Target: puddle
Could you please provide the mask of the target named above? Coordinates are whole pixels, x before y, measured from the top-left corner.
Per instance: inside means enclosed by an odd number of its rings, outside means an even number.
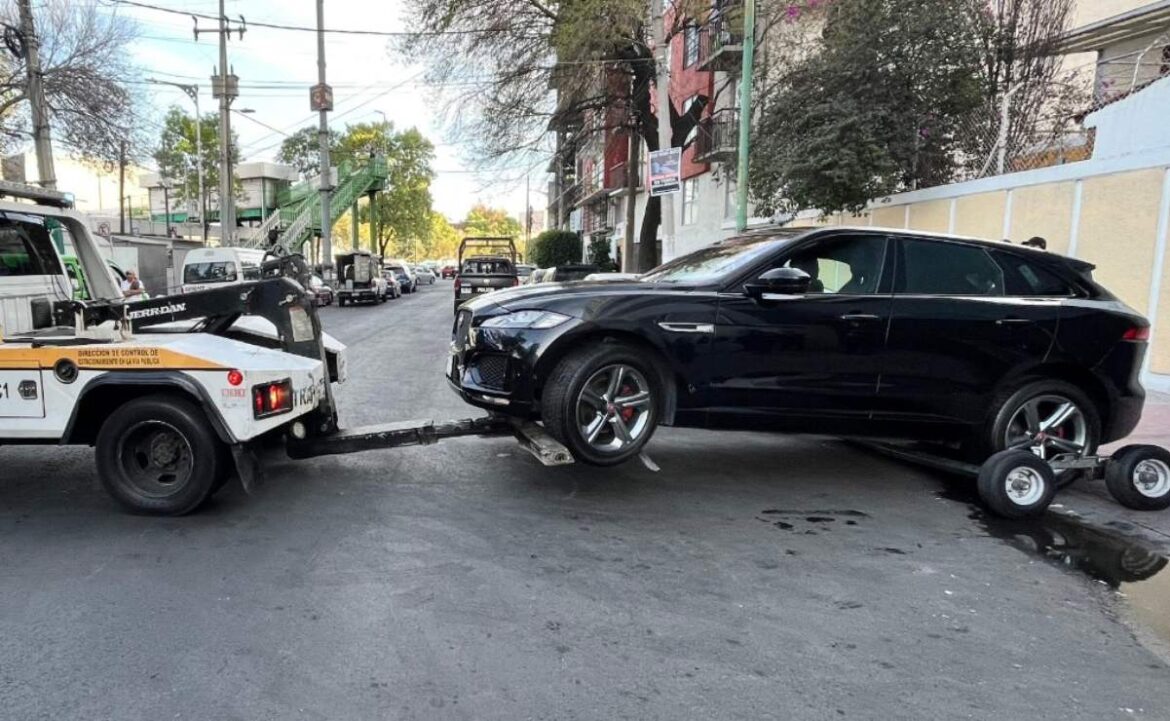
[[[980,504],[972,481],[943,470],[937,476],[944,484],[938,495],[943,498],[968,504],[972,509],[970,518],[978,523],[988,534],[1052,565],[1083,574],[1123,593],[1139,623],[1165,641],[1170,642],[1170,574],[1168,557],[1139,540],[1126,536],[1114,529],[1090,526],[1072,517],[1051,511],[1039,519],[1017,520],[1003,519],[986,513]],[[950,451],[931,446],[930,451],[945,457]],[[1123,531],[1126,524],[1117,524]]]
[[[1074,518],[1051,511],[1039,519],[1009,520],[987,514],[978,504],[971,485],[954,482],[938,495],[949,499],[968,503],[974,509],[969,517],[980,525],[988,534],[1053,565],[1084,574],[1123,593],[1139,622],[1165,641],[1170,642],[1170,571],[1166,570],[1170,559],[1142,542],[1105,528],[1090,526]]]

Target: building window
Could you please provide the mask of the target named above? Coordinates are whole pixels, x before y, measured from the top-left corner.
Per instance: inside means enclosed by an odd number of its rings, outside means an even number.
[[[690,110],[692,106],[698,99],[698,94],[688,97],[684,102],[682,108],[682,114],[684,115]],[[684,141],[684,148],[690,145],[696,137],[698,133],[698,124],[696,124],[691,130]]]
[[[681,224],[688,225],[695,223],[696,217],[696,206],[697,186],[698,178],[692,178],[683,181],[682,188],[682,215]]]
[[[684,51],[683,68],[688,67],[695,64],[698,60],[699,52],[699,34],[698,27],[693,24],[688,24],[684,31]]]

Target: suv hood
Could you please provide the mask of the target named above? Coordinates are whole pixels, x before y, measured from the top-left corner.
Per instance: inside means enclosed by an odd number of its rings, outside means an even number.
[[[691,290],[689,286],[632,281],[571,281],[560,283],[544,283],[499,290],[472,300],[463,306],[478,312],[493,306],[501,307],[509,311],[544,308],[554,306],[563,306],[566,302],[575,303],[598,297],[609,297],[621,295],[643,295],[652,293]]]

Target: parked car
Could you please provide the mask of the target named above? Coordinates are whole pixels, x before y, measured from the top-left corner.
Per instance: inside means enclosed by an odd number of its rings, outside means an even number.
[[[427,267],[419,265],[413,269],[418,284],[433,285],[436,279],[435,275]]]
[[[332,305],[335,299],[333,288],[327,284],[317,275],[310,276],[310,290],[314,293],[316,305],[319,307]]]
[[[387,284],[387,291],[390,298],[396,299],[402,296],[402,290],[397,276],[392,270],[383,267],[383,277]]]
[[[532,274],[536,269],[535,265],[525,264],[516,264],[516,270],[517,276],[521,284],[527,283]]]
[[[733,238],[668,262],[633,281],[541,284],[497,292],[468,302],[457,314],[447,378],[466,402],[499,413],[537,419],[580,460],[603,466],[635,457],[659,425],[958,441],[977,461],[1005,448],[1027,448],[1045,460],[1061,454],[1083,456],[1130,433],[1140,418],[1145,395],[1138,378],[1149,335],[1149,322],[1093,280],[1090,263],[1008,243],[875,228],[782,229]]]
[[[389,297],[388,287],[379,270],[381,266],[381,259],[367,251],[360,250],[335,256],[335,265],[338,275],[340,287],[336,289],[338,305],[342,307],[359,302],[385,303]]]
[[[384,269],[389,271],[394,275],[398,282],[400,287],[400,292],[403,294],[413,293],[417,287],[417,283],[414,275],[410,269],[405,263],[399,262],[393,262],[385,264]]]
[[[445,280],[456,277],[458,269],[455,264],[442,265],[440,272],[440,277]]]
[[[549,282],[566,282],[585,279],[586,277],[599,271],[599,269],[596,265],[586,264],[575,264],[558,266],[549,269],[549,273],[545,280]]]

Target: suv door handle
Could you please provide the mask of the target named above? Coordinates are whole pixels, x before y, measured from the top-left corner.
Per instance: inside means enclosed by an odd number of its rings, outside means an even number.
[[[1030,319],[1014,317],[1010,317],[1006,318],[1002,318],[995,321],[997,325],[1020,325],[1033,323]]]
[[[860,313],[848,313],[840,316],[840,320],[850,322],[868,322],[881,320],[880,316],[872,314]]]

